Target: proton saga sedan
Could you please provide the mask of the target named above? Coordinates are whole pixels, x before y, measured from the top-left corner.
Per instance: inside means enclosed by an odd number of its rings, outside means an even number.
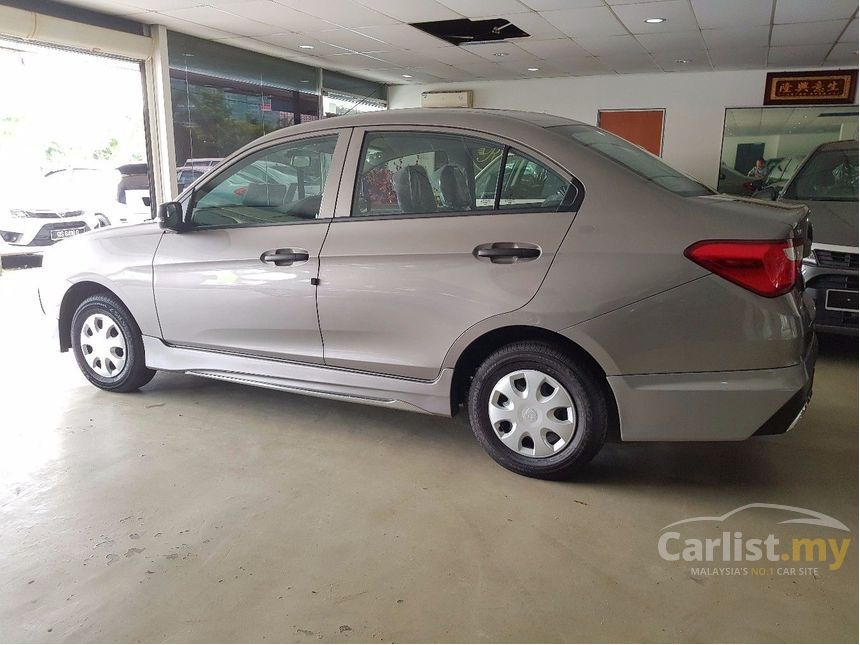
[[[478,441],[499,464],[524,476],[569,478],[598,452],[610,430],[626,441],[718,441],[785,432],[800,416],[810,397],[816,351],[810,300],[804,300],[800,261],[809,250],[807,209],[720,195],[639,148],[595,127],[545,114],[484,110],[388,110],[303,124],[272,133],[244,147],[160,209],[159,223],[93,231],[58,245],[48,256],[40,300],[55,324],[61,350],[72,350],[83,373],[95,387],[125,393],[147,384],[158,370],[177,371],[230,382],[446,416],[465,410]]]

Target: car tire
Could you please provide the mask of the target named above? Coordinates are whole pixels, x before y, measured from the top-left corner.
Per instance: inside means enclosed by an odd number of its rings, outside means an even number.
[[[125,393],[135,391],[152,380],[156,372],[146,367],[141,332],[129,311],[120,301],[111,295],[102,293],[88,297],[80,304],[73,317],[71,327],[71,343],[79,367],[84,375],[93,385],[107,391]]]
[[[506,345],[489,356],[478,368],[470,386],[468,401],[468,413],[471,427],[480,444],[498,464],[518,474],[541,479],[569,479],[598,453],[604,442],[610,421],[606,390],[594,369],[557,346],[543,341],[524,341]]]

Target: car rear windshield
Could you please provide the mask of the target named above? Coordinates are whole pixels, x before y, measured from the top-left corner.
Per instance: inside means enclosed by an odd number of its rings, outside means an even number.
[[[700,196],[714,194],[713,190],[694,179],[672,168],[657,157],[617,136],[590,126],[578,125],[565,125],[548,128],[554,131],[565,135],[586,147],[635,173],[660,187],[682,196]]]
[[[803,165],[786,190],[785,197],[798,200],[823,201],[858,201],[858,150],[856,148],[841,150],[827,150],[816,153]]]

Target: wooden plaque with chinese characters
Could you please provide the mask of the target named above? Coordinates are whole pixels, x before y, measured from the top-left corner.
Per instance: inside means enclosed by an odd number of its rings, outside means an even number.
[[[853,104],[855,99],[857,78],[857,70],[835,70],[831,71],[807,72],[780,72],[767,74],[764,105],[780,105]]]

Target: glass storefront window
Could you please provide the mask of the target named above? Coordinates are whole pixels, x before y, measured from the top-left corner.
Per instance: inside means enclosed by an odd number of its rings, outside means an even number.
[[[383,110],[387,108],[386,102],[378,99],[353,95],[324,89],[322,96],[323,113],[325,117],[339,116],[344,115]]]
[[[321,113],[334,115],[373,109],[385,109],[385,85],[222,44],[170,31],[168,35],[168,48],[178,184],[180,191],[213,167],[222,159],[250,141],[278,129],[319,119]],[[320,78],[330,89],[325,100],[326,110],[321,110]]]
[[[795,107],[734,108],[726,110],[718,188],[721,192],[750,196],[765,187],[781,188],[796,171],[805,157],[821,143],[858,138],[858,106],[799,106]]]
[[[387,89],[385,85],[376,82],[349,76],[342,73],[329,70],[322,70],[322,109],[323,116],[328,117],[382,110],[387,108]]]
[[[318,71],[314,68],[170,31],[168,45],[177,168],[180,190],[241,146],[268,132],[281,128],[319,118]]]

